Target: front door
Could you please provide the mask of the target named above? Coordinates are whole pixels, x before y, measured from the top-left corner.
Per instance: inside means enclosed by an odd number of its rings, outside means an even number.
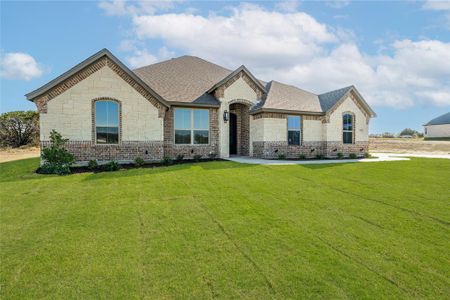
[[[229,154],[232,155],[236,155],[237,153],[237,119],[236,114],[232,113],[230,113],[229,133]]]

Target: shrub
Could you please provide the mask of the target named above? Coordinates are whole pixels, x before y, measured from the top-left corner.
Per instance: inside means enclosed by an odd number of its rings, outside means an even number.
[[[279,155],[278,153],[278,159],[281,160],[285,160],[286,158],[285,154],[280,153]]]
[[[42,159],[44,160],[44,164],[41,168],[43,172],[48,172],[45,174],[57,174],[62,175],[70,173],[70,167],[74,160],[74,156],[65,149],[64,146],[68,141],[68,139],[64,139],[57,131],[53,130],[50,133],[50,147],[47,147],[42,150]]]
[[[320,154],[317,154],[316,157],[316,159],[324,159],[324,155]]]
[[[0,146],[5,146],[18,147],[29,144],[38,144],[39,140],[39,114],[35,111],[14,111],[10,112],[4,113],[0,115]]]
[[[182,154],[178,154],[176,157],[176,161],[179,162],[183,161],[184,159],[184,155]]]
[[[365,152],[364,155],[365,158],[371,158],[372,156],[369,152]]]
[[[337,158],[340,159],[342,159],[344,156],[342,152],[338,152],[337,154]]]
[[[193,158],[195,162],[199,162],[201,160],[202,156],[203,155],[196,154],[198,155],[194,155]]]
[[[90,160],[89,159],[88,166],[87,165],[88,169],[93,170],[99,167],[98,166],[97,160]]]
[[[120,169],[120,166],[118,162],[114,160],[109,161],[107,164],[106,163],[103,167],[104,170],[107,171],[116,171]]]
[[[215,159],[217,155],[216,153],[212,152],[211,151],[208,155],[209,158],[211,159]]]
[[[301,160],[305,160],[306,159],[306,155],[304,154],[299,154],[298,158]]]
[[[350,153],[349,156],[350,159],[356,159],[357,157],[358,156],[354,153]]]
[[[39,168],[39,173],[44,174],[53,174],[64,175],[69,174],[71,173],[69,165],[65,165],[59,166],[53,164],[45,163]]]
[[[162,159],[161,164],[165,165],[169,165],[172,164],[172,159],[169,157],[166,156]]]
[[[140,158],[142,157],[137,157],[134,161],[135,166],[140,167],[142,167],[145,163],[144,159]]]

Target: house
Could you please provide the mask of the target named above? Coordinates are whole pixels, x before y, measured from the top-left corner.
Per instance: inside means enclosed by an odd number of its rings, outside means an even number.
[[[424,127],[424,137],[427,138],[450,138],[450,112],[448,112],[438,117],[433,119],[427,123],[423,125]]]
[[[368,149],[368,132],[369,120],[376,115],[353,85],[319,95],[276,81],[264,82],[254,77],[245,66],[230,70],[197,57],[183,56],[140,68],[131,70],[105,48],[45,85],[26,95],[27,99],[36,103],[40,116],[40,137],[41,149],[49,145],[49,132],[54,129],[70,140],[66,147],[75,157],[78,162],[85,162],[92,159],[105,160],[131,161],[138,157],[150,161],[180,155],[186,157],[216,155],[222,158],[237,155],[264,158],[276,158],[282,154],[289,158],[298,158],[301,153],[309,158],[319,155],[334,156],[338,153],[363,155]]]

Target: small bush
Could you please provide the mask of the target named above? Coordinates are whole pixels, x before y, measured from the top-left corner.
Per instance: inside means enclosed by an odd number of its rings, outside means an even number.
[[[137,157],[134,161],[135,166],[140,167],[142,167],[145,163],[144,159],[140,158],[142,157]]]
[[[106,171],[116,171],[120,169],[120,166],[118,162],[114,160],[113,160],[111,161],[110,161],[106,164],[103,166],[103,169]]]
[[[195,162],[199,162],[201,160],[202,156],[203,155],[196,154],[198,155],[194,155],[193,158]]]
[[[87,169],[94,170],[98,168],[98,164],[97,160],[89,160],[88,165],[87,167],[89,168]]]
[[[178,154],[176,157],[176,161],[179,162],[183,161],[184,159],[184,155],[182,154]]]
[[[320,154],[318,154],[314,157],[316,157],[316,159],[324,159],[324,155]]]
[[[372,156],[369,152],[365,152],[364,155],[365,158],[371,158]]]
[[[285,160],[286,158],[285,154],[280,153],[279,155],[278,153],[278,159],[281,160]]]
[[[306,155],[304,154],[299,154],[298,158],[301,160],[305,160],[306,159]]]
[[[337,154],[337,158],[340,159],[341,159],[345,156],[344,155],[342,152],[338,152]]]
[[[161,162],[161,164],[166,165],[166,166],[172,164],[172,160],[171,158],[166,156],[166,157],[163,158]]]
[[[349,156],[350,159],[356,159],[357,157],[358,156],[354,153],[350,153]]]
[[[41,168],[44,172],[52,172],[50,173],[44,173],[47,174],[53,174],[64,175],[70,173],[70,167],[74,160],[74,156],[65,149],[64,146],[68,141],[68,139],[64,139],[61,134],[54,130],[50,131],[50,147],[47,147],[42,150],[42,158],[45,162]]]
[[[216,153],[212,152],[211,151],[208,155],[209,158],[211,159],[215,159],[217,155]]]

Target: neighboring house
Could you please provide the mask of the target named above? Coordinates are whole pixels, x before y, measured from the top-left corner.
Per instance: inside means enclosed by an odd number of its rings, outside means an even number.
[[[427,123],[423,125],[424,127],[424,137],[427,138],[441,138],[450,137],[450,112],[447,113],[442,115],[438,117],[433,119]]]
[[[232,71],[194,56],[183,56],[133,70],[129,69],[105,48],[60,76],[25,96],[37,105],[40,116],[40,131],[41,149],[49,144],[49,133],[53,128],[69,139],[67,149],[74,154],[77,161],[106,160],[131,161],[138,157],[148,160],[158,160],[183,154],[186,159],[200,154],[205,157],[212,154],[224,158],[234,155],[239,155],[266,158],[277,158],[281,153],[289,158],[297,158],[301,153],[310,158],[317,155],[334,156],[339,152],[362,155],[368,151],[368,122],[375,114],[356,89],[352,86],[319,95],[275,81],[266,83],[255,78],[244,65]]]

